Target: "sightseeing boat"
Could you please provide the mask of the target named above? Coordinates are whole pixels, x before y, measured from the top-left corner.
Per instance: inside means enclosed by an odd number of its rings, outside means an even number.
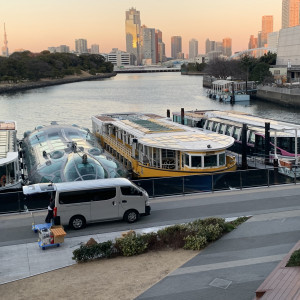
[[[82,128],[75,125],[60,125],[55,122],[47,126],[37,126],[34,131],[24,132],[24,138],[22,142],[22,151],[24,154],[24,159],[29,183],[64,182],[98,179],[121,177],[126,176],[126,169],[101,148],[94,137],[88,129]]]
[[[207,96],[210,98],[221,101],[226,102],[230,102],[249,101],[250,99],[250,93],[255,89],[256,85],[256,83],[252,81],[247,82],[239,81],[220,80],[216,80],[212,82],[212,88],[208,90],[207,91]],[[247,88],[246,90],[246,86],[247,84]]]
[[[15,121],[0,121],[0,191],[8,190],[13,189],[17,189],[21,187],[22,180],[19,165],[19,161],[17,136],[17,127]]]
[[[227,154],[226,151],[234,142],[234,138],[214,133],[209,133],[175,123],[168,119],[155,114],[129,113],[114,113],[92,116],[93,132],[100,140],[103,147],[117,158],[127,169],[131,171],[134,178],[169,177],[212,173],[217,172],[231,171],[236,169],[236,164],[235,157]]]
[[[284,174],[291,174],[291,177],[299,177],[299,171],[289,172],[291,163],[295,170],[298,168],[300,152],[300,125],[276,120],[262,118],[245,113],[234,111],[197,110],[184,112],[183,123],[191,127],[196,127],[206,131],[213,132],[232,137],[235,139],[235,144],[231,146],[230,150],[237,153],[242,153],[242,130],[243,124],[247,124],[247,154],[257,156],[265,155],[265,147],[266,143],[265,130],[265,124],[270,123],[270,157],[279,158],[279,171]],[[181,112],[175,112],[173,115],[173,121],[177,123],[181,123]],[[289,167],[284,163],[285,159],[288,163]],[[282,165],[280,163],[283,158]]]

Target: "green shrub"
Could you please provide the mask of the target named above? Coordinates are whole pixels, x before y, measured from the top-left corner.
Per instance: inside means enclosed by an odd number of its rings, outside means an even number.
[[[295,250],[292,254],[287,264],[286,263],[286,267],[291,267],[300,266],[300,248],[299,250]]]
[[[112,241],[108,241],[106,242],[93,244],[91,245],[81,245],[80,248],[74,250],[73,253],[73,257],[72,259],[77,261],[78,262],[84,262],[95,259],[100,258],[108,258],[112,256],[115,252]]]
[[[205,227],[205,236],[208,242],[211,242],[216,240],[221,237],[223,232],[223,228],[218,224],[210,224],[206,226]]]
[[[185,241],[185,243],[183,248],[187,250],[199,250],[203,249],[206,245],[207,244],[207,240],[205,236],[197,235],[198,236],[189,235],[184,239]]]
[[[205,226],[212,225],[219,225],[222,229],[222,231],[225,227],[225,219],[223,218],[212,217],[208,218],[201,220],[203,225]]]
[[[143,238],[144,243],[147,243],[147,250],[159,250],[163,248],[164,247],[163,243],[159,240],[158,241],[158,237],[157,233],[153,232],[149,233],[148,233],[141,235],[142,240]]]
[[[141,235],[137,235],[134,231],[131,231],[127,233],[127,234],[120,238],[116,239],[115,247],[119,252],[121,254],[124,256],[131,256],[140,254],[144,252],[147,248],[148,243],[145,240]]]

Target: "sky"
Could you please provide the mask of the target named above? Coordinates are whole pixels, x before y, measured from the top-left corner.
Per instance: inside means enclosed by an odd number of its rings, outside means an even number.
[[[4,33],[4,22],[6,26],[9,52],[19,49],[29,50],[33,52],[40,52],[52,46],[68,45],[72,51],[75,47],[75,39],[84,38],[88,43],[88,48],[93,44],[99,44],[101,53],[109,53],[113,47],[126,51],[125,34],[125,11],[132,7],[140,11],[141,23],[150,28],[155,28],[161,30],[163,34],[163,40],[166,46],[166,54],[170,57],[170,50],[171,36],[177,35],[182,36],[183,53],[188,53],[188,44],[190,39],[194,38],[199,41],[199,53],[205,53],[205,39],[220,41],[226,37],[232,38],[232,44],[233,52],[247,49],[250,35],[257,36],[257,32],[261,30],[262,15],[274,15],[274,31],[278,31],[281,27],[281,10],[282,0],[179,0],[61,0],[42,1],[38,0],[15,0],[13,1],[2,1],[0,13],[0,45],[3,46]]]

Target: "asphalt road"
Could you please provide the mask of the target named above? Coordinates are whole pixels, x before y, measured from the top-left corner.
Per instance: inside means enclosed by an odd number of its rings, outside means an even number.
[[[152,212],[150,216],[142,217],[137,223],[129,224],[122,221],[116,221],[91,224],[84,229],[77,231],[66,228],[67,237],[71,237],[126,230],[150,227],[187,222],[199,218],[203,218],[211,216],[232,217],[263,214],[264,213],[290,211],[300,209],[300,185],[290,185],[288,186],[278,186],[267,188],[260,188],[245,190],[238,190],[214,193],[210,194],[199,194],[162,198],[156,198],[151,201]],[[31,230],[31,226],[33,219],[30,213],[21,213],[23,214],[0,215],[0,246],[35,242],[37,238],[35,233]],[[47,212],[45,211],[34,212],[35,224],[43,223]]]

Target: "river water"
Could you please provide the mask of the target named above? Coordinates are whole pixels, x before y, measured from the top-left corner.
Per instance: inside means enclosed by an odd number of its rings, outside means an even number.
[[[18,128],[18,137],[22,138],[24,131],[31,130],[38,125],[48,125],[52,121],[56,121],[61,124],[76,124],[84,127],[91,128],[91,115],[115,112],[150,112],[166,116],[167,109],[179,112],[182,107],[186,110],[202,109],[232,110],[245,112],[259,116],[300,124],[300,110],[282,107],[271,103],[255,100],[245,103],[232,105],[218,102],[206,97],[206,90],[202,86],[202,76],[183,76],[179,73],[144,73],[140,74],[119,74],[115,77],[98,81],[88,81],[36,89],[8,95],[0,95],[0,120],[16,120]]]

